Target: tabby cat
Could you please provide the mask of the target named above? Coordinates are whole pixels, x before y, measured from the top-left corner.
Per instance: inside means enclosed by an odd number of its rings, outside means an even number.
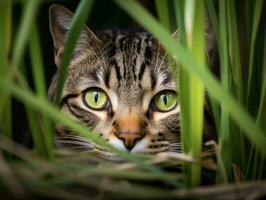
[[[134,153],[140,153],[155,154],[161,152],[180,152],[181,148],[180,137],[179,115],[180,107],[178,103],[178,92],[172,75],[168,65],[165,51],[155,38],[145,31],[111,30],[93,33],[88,27],[84,27],[81,33],[72,57],[61,100],[61,110],[72,117],[85,123],[96,134],[98,134],[112,145],[118,149]],[[50,6],[50,28],[53,39],[55,52],[55,62],[57,66],[57,72],[52,81],[49,91],[49,97],[54,101],[58,74],[60,70],[60,63],[64,49],[64,42],[70,27],[70,24],[73,14],[64,7],[57,5]],[[67,147],[75,149],[86,150],[93,149],[103,155],[113,155],[103,148],[84,138],[75,134],[70,130],[63,126],[58,125],[55,143],[59,147]]]

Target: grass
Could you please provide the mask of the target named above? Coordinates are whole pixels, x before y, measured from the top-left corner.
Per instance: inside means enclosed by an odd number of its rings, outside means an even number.
[[[82,27],[93,9],[94,1],[80,0],[71,24],[72,28],[68,36],[61,66],[59,84],[57,88],[57,103],[53,106],[46,98],[47,91],[44,74],[43,54],[36,19],[42,1],[21,1],[22,12],[17,34],[13,34],[12,13],[12,2],[7,0],[0,3],[0,26],[4,31],[0,32],[0,73],[0,95],[2,100],[0,104],[0,179],[0,190],[1,196],[15,195],[26,198],[43,197],[67,199],[87,199],[88,195],[97,198],[107,198],[111,196],[118,198],[168,199],[173,198],[213,198],[218,195],[236,195],[230,188],[232,184],[247,181],[255,181],[250,183],[243,183],[238,186],[240,196],[245,197],[253,192],[256,197],[264,195],[265,180],[266,132],[265,134],[266,114],[266,27],[262,21],[263,17],[264,1],[257,0],[252,3],[246,0],[238,10],[236,1],[219,1],[218,6],[219,12],[216,12],[216,6],[211,0],[201,1],[190,0],[154,1],[159,19],[157,19],[135,0],[114,0],[114,2],[141,25],[155,36],[167,50],[172,62],[172,56],[178,65],[172,64],[172,69],[176,81],[181,108],[181,122],[183,154],[149,156],[129,154],[116,149],[81,124],[62,114],[58,109],[58,105],[71,56]],[[109,149],[129,162],[127,163],[110,163],[95,156],[91,153],[81,153],[78,157],[70,152],[53,149],[53,134],[54,124],[59,122],[72,129],[79,134]],[[217,163],[204,157],[202,145],[205,88],[210,98],[218,137],[216,148]],[[13,98],[22,103],[25,108],[33,141],[33,150],[26,149],[12,141],[14,129],[11,119],[16,119],[15,111],[12,107]],[[213,75],[206,62],[205,23],[206,13],[204,9],[208,10],[219,57],[220,79]],[[27,73],[22,73],[27,51],[29,56],[34,89],[30,89]],[[213,186],[200,187],[208,176],[214,173]],[[177,38],[172,36],[170,30],[178,27]],[[169,167],[179,169],[174,172],[164,171]],[[165,184],[171,187],[160,187]]]
[[[0,34],[0,41],[2,45],[1,44],[0,51],[0,64],[1,68],[0,69],[1,74],[6,75],[8,70],[8,58],[11,42],[11,27],[12,29],[11,23],[11,19],[12,11],[11,6],[12,6],[11,2],[3,1],[2,1],[0,5],[1,13],[0,20],[0,24],[3,29]],[[0,118],[1,120],[1,127],[2,125],[6,136],[10,138],[12,135],[12,117],[11,98],[9,93],[8,92],[6,93],[1,93],[2,99],[0,106],[0,109],[1,113],[5,113],[6,114],[1,114]]]

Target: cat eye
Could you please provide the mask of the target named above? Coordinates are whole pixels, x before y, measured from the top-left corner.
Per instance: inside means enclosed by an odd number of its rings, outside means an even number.
[[[101,110],[105,108],[108,102],[108,97],[106,93],[102,90],[99,88],[90,88],[85,92],[84,97],[83,99],[86,105],[90,108],[96,110]]]
[[[177,101],[177,97],[175,92],[173,91],[163,91],[155,95],[153,102],[154,105],[158,111],[162,112],[166,112],[172,110],[176,105]]]

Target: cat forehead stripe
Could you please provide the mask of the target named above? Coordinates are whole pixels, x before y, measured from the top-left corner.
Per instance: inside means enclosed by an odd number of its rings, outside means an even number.
[[[122,32],[114,31],[114,33],[109,33],[112,38],[111,42],[107,45],[107,54],[109,58],[111,67],[115,67],[116,75],[118,81],[131,79],[132,80],[141,82],[143,78],[144,73],[148,65],[149,70],[154,70],[155,66],[152,66],[152,61],[157,53],[158,49],[158,45],[155,41],[155,39],[148,34],[143,32],[137,33],[126,33]],[[154,87],[156,83],[156,77],[155,73],[145,73],[151,76],[149,79],[152,80],[151,85]]]

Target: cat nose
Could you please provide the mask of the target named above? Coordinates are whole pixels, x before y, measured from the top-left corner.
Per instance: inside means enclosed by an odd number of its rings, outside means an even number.
[[[145,135],[145,128],[147,125],[141,117],[135,113],[128,113],[128,114],[117,117],[117,118],[113,123],[114,129],[115,127],[115,131],[114,133],[117,138],[123,141],[124,145],[128,151],[132,150],[135,145],[137,141],[141,140]]]
[[[124,145],[127,149],[129,151],[134,147],[137,141],[141,140],[144,136],[145,135],[139,132],[132,132],[120,130],[121,131],[116,131],[115,134],[117,137],[118,138],[122,140],[124,144]]]

